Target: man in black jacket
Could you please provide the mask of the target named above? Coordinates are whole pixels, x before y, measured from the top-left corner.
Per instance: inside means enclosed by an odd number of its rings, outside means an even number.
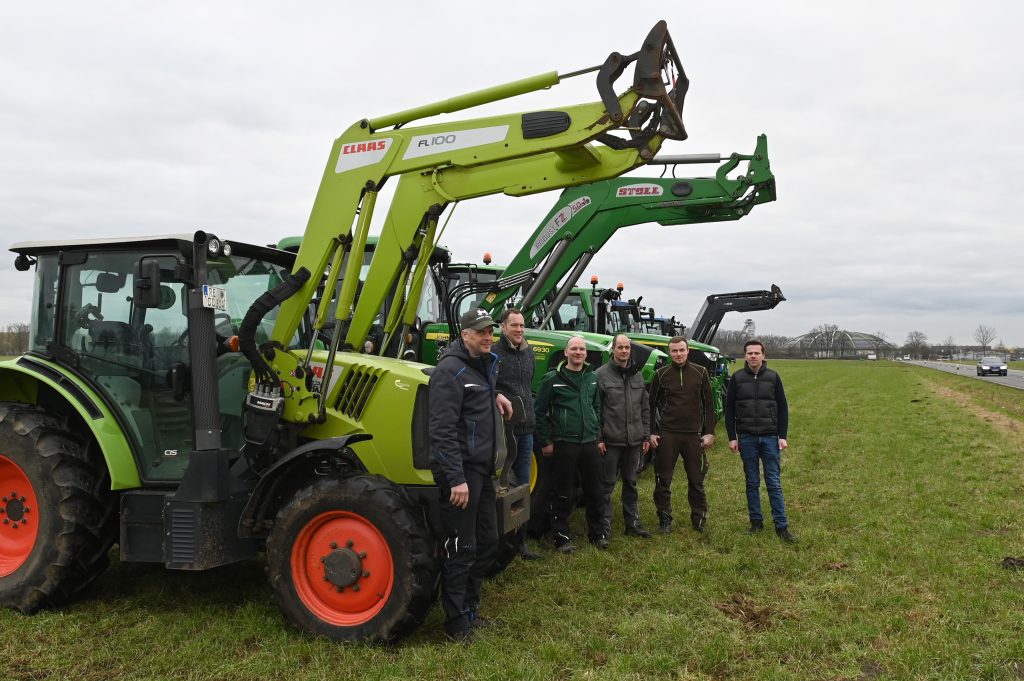
[[[622,478],[621,501],[626,535],[649,538],[651,534],[639,523],[637,483],[637,471],[640,459],[650,447],[650,406],[644,380],[637,364],[631,361],[631,340],[621,333],[614,338],[612,360],[596,370],[601,397],[601,439],[597,445],[604,456],[604,477],[606,500],[605,536],[610,538],[612,521],[610,499],[618,477]]]
[[[439,491],[442,529],[445,537],[442,574],[442,604],[445,614],[445,630],[452,639],[464,642],[471,640],[480,600],[482,582],[495,557],[498,541],[494,484],[497,428],[502,427],[496,406],[505,414],[510,403],[496,391],[498,359],[491,351],[494,321],[484,310],[474,309],[461,316],[461,337],[446,348],[429,380],[430,442],[434,479]]]
[[[730,449],[740,454],[743,462],[751,534],[763,530],[763,519],[760,497],[760,466],[763,466],[765,481],[777,536],[791,544],[797,540],[789,531],[781,483],[781,452],[787,448],[788,416],[788,404],[781,379],[777,373],[767,367],[763,344],[755,339],[744,344],[746,366],[732,376],[728,385],[725,414]]]
[[[515,459],[511,467],[513,482],[518,485],[530,484],[533,453],[533,431],[535,426],[534,399],[532,389],[535,372],[535,357],[533,349],[525,338],[525,320],[522,312],[514,307],[503,311],[500,318],[501,334],[493,349],[500,360],[497,381],[497,389],[514,404],[519,401],[523,410],[523,419],[512,426],[516,444]],[[529,549],[526,543],[524,527],[518,547],[518,553],[524,560],[538,560],[541,555]]]

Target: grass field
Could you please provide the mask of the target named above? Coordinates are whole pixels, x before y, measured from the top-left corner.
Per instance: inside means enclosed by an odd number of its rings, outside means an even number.
[[[287,630],[271,601],[259,560],[197,574],[170,573],[157,566],[114,564],[84,600],[64,609],[29,617],[0,611],[0,671],[3,679],[757,679],[1024,679],[1024,572],[1001,568],[1004,556],[1024,556],[1024,392],[894,362],[777,361],[791,404],[790,447],[784,456],[783,479],[792,529],[801,539],[795,547],[780,543],[771,531],[748,537],[741,466],[720,437],[712,453],[708,489],[711,511],[707,535],[691,533],[685,520],[685,480],[677,477],[675,503],[683,529],[645,541],[616,535],[607,553],[583,547],[573,556],[547,555],[540,563],[515,562],[498,580],[485,586],[483,614],[501,621],[468,647],[444,642],[437,607],[421,630],[395,648],[335,645]],[[641,509],[647,526],[655,526],[650,471],[641,480]]]

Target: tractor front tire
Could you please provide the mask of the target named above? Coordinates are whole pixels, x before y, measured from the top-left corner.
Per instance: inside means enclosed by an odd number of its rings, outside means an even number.
[[[321,479],[301,489],[279,511],[267,542],[267,571],[276,603],[289,623],[300,630],[340,641],[391,642],[419,627],[436,597],[441,552],[422,516],[397,486],[380,477],[362,475],[344,479]]]
[[[117,537],[117,496],[111,492],[109,475],[104,461],[68,432],[63,418],[34,406],[15,403],[0,403],[0,605],[12,607],[26,614],[68,601],[101,574],[109,563],[108,552]]]

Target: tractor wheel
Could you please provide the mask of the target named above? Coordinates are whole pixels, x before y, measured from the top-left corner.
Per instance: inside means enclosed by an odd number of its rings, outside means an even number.
[[[440,551],[424,520],[396,486],[378,477],[357,476],[346,479],[321,479],[300,490],[278,513],[267,543],[268,575],[276,602],[290,624],[307,632],[336,640],[389,642],[413,630],[422,622],[435,599],[440,565]]]
[[[109,476],[104,461],[88,452],[66,429],[62,419],[39,408],[22,404],[0,403],[0,603],[29,614],[47,606],[67,601],[98,577],[109,564],[108,553],[117,536],[117,497],[110,490]]]

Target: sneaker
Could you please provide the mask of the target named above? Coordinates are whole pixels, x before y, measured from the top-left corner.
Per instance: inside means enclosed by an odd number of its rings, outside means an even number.
[[[556,545],[555,550],[560,553],[565,554],[570,554],[574,552],[575,548],[571,542],[572,541],[567,541],[559,545]]]
[[[789,532],[788,527],[781,527],[776,529],[776,533],[778,537],[782,540],[787,543],[795,543],[798,541],[796,537]]]
[[[638,524],[630,527],[627,527],[625,531],[625,535],[643,538],[651,538],[652,534],[640,525]]]
[[[605,550],[609,549],[610,543],[608,539],[604,537],[600,537],[590,540],[591,544],[595,546],[598,550]]]
[[[752,520],[750,526],[750,527],[747,531],[748,534],[755,534],[761,532],[764,528],[763,521]]]

